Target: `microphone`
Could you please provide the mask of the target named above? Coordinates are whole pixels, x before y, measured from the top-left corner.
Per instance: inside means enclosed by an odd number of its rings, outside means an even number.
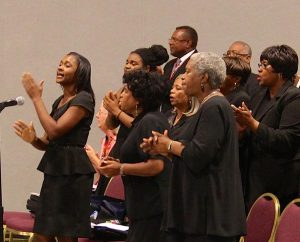
[[[14,99],[12,99],[6,100],[0,103],[0,112],[6,107],[19,105],[19,106],[24,104],[25,100],[24,97],[20,96]]]

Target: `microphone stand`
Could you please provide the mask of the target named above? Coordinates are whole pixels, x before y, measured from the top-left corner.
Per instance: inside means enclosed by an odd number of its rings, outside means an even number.
[[[1,136],[1,129],[0,132],[0,241],[4,241],[3,234],[3,211],[4,211],[2,203],[2,182],[1,173],[2,175],[1,170],[1,141],[2,143]],[[0,114],[5,107],[4,104],[0,104]]]

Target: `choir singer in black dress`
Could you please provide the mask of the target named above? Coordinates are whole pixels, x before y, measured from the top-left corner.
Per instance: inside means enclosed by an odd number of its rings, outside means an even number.
[[[140,147],[143,138],[151,135],[152,130],[157,130],[161,132],[168,129],[169,125],[167,119],[162,113],[158,111],[163,90],[158,74],[140,70],[125,73],[123,80],[125,85],[120,97],[119,105],[122,111],[128,113],[134,118],[129,134],[121,146],[119,160],[115,159],[109,157],[100,164],[99,171],[106,176],[113,176],[121,174],[123,179],[125,190],[125,198],[127,213],[129,220],[129,230],[127,240],[129,242],[156,242],[160,241],[161,232],[160,231],[162,217],[166,202],[167,187],[170,163],[164,156],[156,155],[151,155],[144,153]]]
[[[200,104],[199,110],[192,117],[192,121],[181,127],[181,133],[173,136],[171,129],[169,138],[167,130],[163,133],[153,132],[153,136],[145,139],[141,146],[144,150],[153,154],[159,154],[169,157],[172,161],[167,207],[167,211],[164,218],[163,227],[166,232],[166,241],[179,242],[236,242],[246,231],[245,221],[246,222],[238,155],[238,138],[234,115],[228,102],[218,89],[220,85],[224,80],[226,75],[226,69],[225,64],[221,57],[213,53],[204,52],[193,54],[186,67],[186,71],[183,77],[183,86],[187,95],[197,97]]]
[[[36,148],[45,151],[44,155],[37,169],[45,174],[40,194],[40,207],[36,214],[34,228],[34,241],[43,242],[54,242],[56,237],[57,242],[76,242],[78,237],[88,237],[90,234],[90,200],[94,171],[93,167],[84,149],[88,136],[93,117],[95,104],[93,91],[91,85],[91,66],[89,61],[82,55],[72,52],[63,57],[57,70],[56,81],[63,89],[63,94],[56,100],[52,106],[52,112],[49,114],[42,99],[43,81],[37,84],[30,73],[24,73],[22,80],[23,85],[34,106],[41,124],[44,129],[45,133],[42,137],[37,137],[32,123],[28,124],[21,120],[15,122],[14,126],[16,134]]]

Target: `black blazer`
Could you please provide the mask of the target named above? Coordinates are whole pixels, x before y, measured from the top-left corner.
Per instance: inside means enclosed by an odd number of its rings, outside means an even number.
[[[174,80],[176,79],[178,75],[185,73],[185,68],[190,58],[190,57],[186,59],[175,72],[172,77],[172,78],[170,77],[171,75],[172,70],[175,63],[177,59],[178,58],[175,58],[166,63],[166,65],[164,67],[164,79],[171,81],[172,85],[173,85]],[[198,52],[196,49],[193,54]]]
[[[300,90],[292,85],[288,80],[283,86],[278,94],[273,100],[268,97],[270,97],[268,89],[264,89],[259,92],[252,101],[252,111],[254,118],[260,122],[257,132],[251,135],[249,151],[249,167],[248,188],[246,192],[248,209],[251,206],[257,197],[266,192],[271,192],[278,196],[282,209],[292,199],[300,196],[300,102]]]

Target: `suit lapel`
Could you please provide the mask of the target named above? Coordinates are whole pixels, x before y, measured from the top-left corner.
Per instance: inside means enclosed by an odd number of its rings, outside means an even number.
[[[263,104],[267,96],[269,95],[267,87],[266,89],[262,89],[252,100],[251,103],[252,108],[252,112],[253,118],[254,116],[256,120],[261,121],[262,118],[268,110],[272,107],[271,102],[270,100],[267,105],[265,105]],[[263,109],[261,108],[262,106],[263,108]]]
[[[177,77],[181,74],[184,74],[185,72],[186,66],[188,62],[189,61],[191,56],[187,58],[174,73],[171,79],[170,79],[173,83]],[[196,49],[193,54],[198,52]],[[173,65],[176,61],[176,58],[174,62]]]
[[[266,95],[270,95],[268,91],[268,89],[266,89],[258,94],[254,100],[253,98],[255,105],[253,108],[253,116],[254,116],[256,120],[261,121],[268,111],[276,104],[278,99],[282,96],[291,85],[290,83],[286,82],[282,87],[278,94],[276,95],[275,100],[271,100],[267,103],[263,109],[259,110],[259,108],[261,105]]]

